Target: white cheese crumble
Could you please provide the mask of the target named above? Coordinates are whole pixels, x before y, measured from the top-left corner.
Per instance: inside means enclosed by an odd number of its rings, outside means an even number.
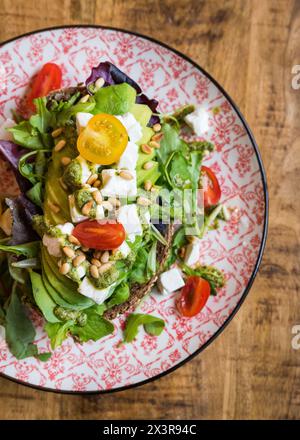
[[[105,300],[109,298],[113,291],[113,287],[114,287],[116,283],[114,283],[110,286],[106,288],[102,289],[99,289],[95,287],[88,277],[85,277],[81,283],[78,289],[78,292],[87,297],[92,299],[92,300],[98,304],[102,304]]]
[[[176,291],[185,285],[181,272],[178,268],[174,268],[162,273],[159,277],[158,286],[162,294],[169,294]]]
[[[137,205],[135,204],[131,204],[129,205],[125,205],[120,207],[117,218],[118,222],[122,224],[123,225],[126,232],[126,234],[128,234],[130,239],[132,238],[131,234],[138,235],[142,235],[143,231],[139,216],[138,217]]]
[[[133,176],[132,180],[127,180],[123,178],[118,175],[118,170],[112,169],[103,169],[102,172],[102,179],[104,186],[101,190],[102,195],[107,197],[114,196],[120,197],[137,196],[137,190],[136,171],[130,171],[131,175]]]
[[[184,118],[185,122],[189,125],[197,136],[200,136],[207,132],[209,128],[208,121],[209,123],[209,115],[208,111],[203,108],[196,108],[195,111],[189,114]]]

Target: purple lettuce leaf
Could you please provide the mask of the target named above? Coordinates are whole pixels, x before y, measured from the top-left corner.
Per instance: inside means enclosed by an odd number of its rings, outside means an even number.
[[[141,104],[145,104],[149,106],[153,113],[157,113],[158,102],[154,99],[149,99],[146,95],[142,94],[142,91],[139,85],[131,78],[126,74],[119,69],[113,64],[107,61],[108,62],[102,62],[96,67],[92,68],[91,75],[87,79],[85,83],[87,87],[101,77],[105,80],[104,86],[107,86],[116,84],[120,84],[125,82],[132,86],[136,91],[138,96],[137,97],[136,102]],[[148,126],[152,126],[160,121],[158,116],[152,116],[149,122]]]
[[[12,238],[10,244],[15,245],[27,243],[33,241],[39,240],[40,238],[34,230],[32,224],[33,216],[37,214],[41,214],[41,210],[34,204],[24,195],[19,195],[18,197],[9,199],[9,198],[6,199],[6,203],[11,210],[13,219],[12,232]]]
[[[32,185],[26,178],[21,175],[18,168],[18,164],[20,159],[28,150],[23,149],[14,143],[10,141],[0,140],[0,154],[10,165],[15,175],[20,191],[25,193]]]

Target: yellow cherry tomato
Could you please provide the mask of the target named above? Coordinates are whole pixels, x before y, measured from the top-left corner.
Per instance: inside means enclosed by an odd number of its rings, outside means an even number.
[[[80,134],[77,141],[77,147],[82,157],[91,162],[103,165],[109,165],[119,160],[127,145],[128,141],[128,134],[125,128],[117,118],[108,114],[98,114],[91,118],[87,125]]]

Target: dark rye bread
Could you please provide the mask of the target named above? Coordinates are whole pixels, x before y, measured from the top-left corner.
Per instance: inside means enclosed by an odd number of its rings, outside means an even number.
[[[113,320],[118,316],[125,313],[129,309],[137,306],[141,300],[151,292],[151,290],[156,282],[160,273],[163,269],[164,264],[168,256],[171,245],[174,232],[174,226],[171,224],[166,226],[163,234],[167,243],[166,246],[159,242],[158,241],[157,252],[157,260],[160,270],[146,283],[142,285],[138,284],[131,285],[130,297],[126,302],[112,307],[104,313],[104,317],[109,320]],[[50,106],[52,100],[59,101],[63,100],[66,101],[76,92],[80,92],[81,97],[87,94],[87,88],[83,85],[79,85],[76,87],[71,87],[54,91],[47,96],[47,100]]]
[[[115,306],[109,309],[104,313],[104,317],[109,320],[113,320],[118,316],[124,313],[129,309],[137,306],[140,301],[149,293],[156,282],[161,271],[162,271],[167,258],[168,258],[169,252],[171,245],[174,232],[174,226],[171,224],[166,226],[164,235],[167,245],[163,245],[162,243],[158,242],[157,249],[157,262],[160,269],[157,272],[147,283],[141,285],[139,284],[135,284],[131,286],[130,295],[129,299],[125,302],[121,304]]]

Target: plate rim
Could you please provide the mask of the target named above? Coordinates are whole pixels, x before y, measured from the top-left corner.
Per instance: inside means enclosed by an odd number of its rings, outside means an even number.
[[[84,391],[56,389],[33,384],[12,377],[4,373],[0,372],[0,376],[18,384],[40,391],[50,392],[59,394],[78,395],[88,395],[109,394],[136,388],[161,378],[175,371],[204,351],[226,328],[233,318],[237,313],[248,295],[258,272],[264,252],[268,233],[269,213],[269,194],[266,174],[261,155],[258,145],[250,128],[244,116],[235,102],[214,77],[213,77],[203,68],[196,62],[192,60],[189,56],[161,41],[153,37],[137,32],[118,27],[108,26],[93,24],[69,24],[65,25],[52,26],[31,31],[15,36],[0,43],[0,48],[21,38],[40,33],[71,28],[91,28],[107,30],[133,35],[152,42],[161,46],[181,57],[191,64],[211,81],[225,97],[237,114],[245,129],[255,152],[258,163],[263,186],[265,210],[264,211],[264,218],[263,233],[257,258],[251,275],[239,301],[231,313],[220,327],[209,340],[204,343],[201,347],[180,362],[169,369],[149,378],[136,383],[115,388],[103,390],[90,390]]]

